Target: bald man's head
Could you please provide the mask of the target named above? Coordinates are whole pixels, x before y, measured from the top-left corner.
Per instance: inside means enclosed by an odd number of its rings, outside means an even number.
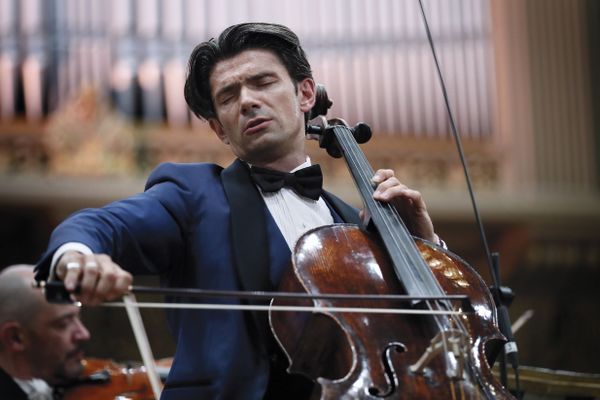
[[[0,272],[0,324],[12,320],[17,321],[25,326],[29,326],[44,306],[45,300],[41,291],[33,288],[34,280],[34,273],[32,265],[21,264],[8,267]]]
[[[16,265],[6,268],[0,272],[0,366],[12,376],[21,379],[40,378],[51,384],[65,383],[79,376],[83,369],[82,360],[84,355],[82,346],[91,336],[81,321],[79,307],[69,304],[51,304],[47,302],[41,290],[34,287],[34,274],[32,265]]]

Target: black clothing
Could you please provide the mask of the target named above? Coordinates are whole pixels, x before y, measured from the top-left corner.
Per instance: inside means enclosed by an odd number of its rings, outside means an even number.
[[[14,380],[11,376],[7,374],[4,370],[0,368],[0,398],[4,400],[28,400],[28,396]]]

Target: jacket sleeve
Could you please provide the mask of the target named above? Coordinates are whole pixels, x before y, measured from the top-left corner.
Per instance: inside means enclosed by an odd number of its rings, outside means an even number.
[[[171,266],[180,264],[185,256],[185,241],[195,194],[192,177],[200,175],[197,168],[194,174],[188,166],[167,163],[161,165],[150,175],[144,192],[97,209],[86,209],[73,214],[58,226],[51,235],[48,248],[37,265],[37,279],[47,279],[52,255],[62,244],[69,242],[79,242],[87,246],[95,253],[109,254],[115,262],[125,269],[133,273],[165,273]]]

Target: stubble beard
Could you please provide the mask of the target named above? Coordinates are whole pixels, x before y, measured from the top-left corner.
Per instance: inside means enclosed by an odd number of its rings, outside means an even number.
[[[47,357],[53,365],[48,365],[47,369],[39,367],[44,366],[44,360],[40,359],[41,357],[34,355],[29,357],[31,365],[35,366],[34,377],[44,379],[51,385],[57,385],[69,383],[81,376],[84,370],[84,366],[81,359],[76,359],[75,356],[82,351],[82,346],[78,344],[75,348],[66,354],[58,361],[55,357],[49,356]]]

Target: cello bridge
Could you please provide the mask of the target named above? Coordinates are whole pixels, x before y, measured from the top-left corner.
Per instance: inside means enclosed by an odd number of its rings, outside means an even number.
[[[446,364],[446,373],[449,378],[455,380],[461,380],[463,376],[465,360],[465,355],[467,351],[467,346],[468,340],[465,334],[458,330],[452,330],[440,331],[431,341],[430,344],[418,360],[408,368],[413,374],[424,374],[427,366],[436,356],[443,356]]]

